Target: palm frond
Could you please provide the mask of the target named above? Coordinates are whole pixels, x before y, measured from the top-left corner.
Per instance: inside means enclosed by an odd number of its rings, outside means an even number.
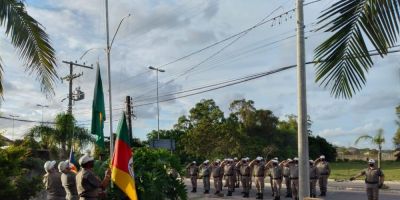
[[[390,47],[395,45],[399,36],[400,14],[400,1],[396,0],[338,0],[336,4],[323,12],[319,19],[318,24],[323,24],[318,30],[323,30],[326,32],[333,32],[335,33],[315,49],[315,53],[314,60],[319,62],[316,65],[316,80],[322,87],[331,87],[331,95],[337,98],[350,98],[366,84],[366,74],[373,64],[364,36],[368,37],[368,40],[382,57],[387,54]]]
[[[358,144],[361,140],[372,140],[372,137],[368,135],[362,135],[360,136],[356,139],[354,144]]]
[[[384,132],[383,134],[383,129],[378,129],[378,131],[376,135],[374,136],[373,140],[375,144],[382,145],[384,142],[385,144]]]
[[[38,81],[40,81],[42,91],[47,95],[53,95],[54,91],[53,87],[58,76],[55,69],[56,64],[55,51],[51,46],[49,38],[39,23],[28,14],[22,1],[16,0],[0,0],[0,25],[5,27],[5,31],[6,35],[11,37],[11,41],[14,47],[18,48],[19,55],[26,65],[27,66],[26,71],[30,74],[35,73]]]

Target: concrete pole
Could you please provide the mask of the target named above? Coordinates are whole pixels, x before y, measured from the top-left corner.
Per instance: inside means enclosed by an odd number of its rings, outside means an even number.
[[[108,82],[109,102],[109,115],[108,113],[109,118],[109,122],[110,142],[110,158],[112,158],[113,157],[114,143],[112,121],[112,99],[111,80],[111,72],[110,67],[111,69],[110,62],[110,53],[111,47],[110,49],[109,32],[109,24],[108,5],[108,0],[105,0],[106,18],[106,33],[107,47],[106,51],[107,55],[107,64]]]
[[[303,0],[297,0],[296,17],[297,15],[297,61],[298,97],[298,145],[299,167],[299,199],[302,200],[310,195],[309,174],[309,157],[307,125],[307,112],[306,89],[306,81],[305,58],[305,48],[304,27]]]

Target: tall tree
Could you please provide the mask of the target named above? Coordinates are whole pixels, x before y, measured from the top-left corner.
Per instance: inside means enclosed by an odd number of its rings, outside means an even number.
[[[36,74],[36,78],[40,82],[42,91],[47,95],[51,95],[54,94],[53,87],[58,76],[55,68],[56,64],[55,51],[51,46],[49,38],[40,23],[38,22],[27,13],[23,0],[0,0],[0,25],[5,27],[5,35],[11,37],[11,42],[14,47],[17,48],[21,60],[25,63],[27,72]],[[3,96],[3,86],[2,82],[3,78],[2,72],[3,66],[0,59],[0,95]]]
[[[44,148],[50,149],[51,148],[61,147],[61,152],[60,156],[65,158],[67,155],[67,150],[73,146],[78,150],[81,148],[94,141],[94,138],[89,133],[87,129],[82,128],[75,125],[75,120],[73,116],[69,114],[65,113],[61,113],[56,116],[54,128],[46,125],[36,126],[30,129],[27,134],[28,137],[38,138],[42,144]]]
[[[316,63],[316,81],[325,87],[331,87],[331,94],[337,98],[350,98],[366,84],[366,74],[373,65],[373,61],[368,48],[367,43],[371,43],[374,49],[383,57],[388,53],[390,48],[396,45],[400,30],[400,1],[396,0],[338,0],[332,6],[323,12],[318,23],[323,25],[318,29],[333,33],[334,34],[316,48],[314,59],[322,62]]]
[[[379,146],[378,147],[378,166],[380,169],[381,163],[382,150],[382,146],[385,142],[385,139],[383,133],[383,129],[378,129],[377,134],[373,136],[367,135],[368,134],[362,135],[355,140],[355,144],[357,144],[362,140],[368,140],[372,143],[371,144]]]

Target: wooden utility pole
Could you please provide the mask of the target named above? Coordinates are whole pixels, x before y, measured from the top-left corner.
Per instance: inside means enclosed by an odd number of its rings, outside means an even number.
[[[128,127],[129,136],[130,141],[129,141],[131,145],[133,141],[132,121],[132,114],[133,116],[132,107],[132,98],[130,96],[126,96],[126,115]]]
[[[92,69],[94,68],[91,66],[87,66],[84,64],[73,63],[72,61],[61,61],[64,63],[69,64],[70,70],[70,74],[67,76],[62,78],[62,80],[66,80],[69,81],[69,85],[68,104],[68,111],[67,109],[68,114],[72,115],[72,103],[73,97],[72,93],[73,83],[73,79],[77,78],[83,75],[83,73],[79,74],[73,74],[73,67],[75,66]]]
[[[298,94],[298,138],[299,174],[299,199],[302,200],[310,195],[309,172],[309,148],[308,144],[307,121],[306,80],[305,59],[305,48],[304,25],[303,0],[297,0],[296,17],[297,15],[297,72],[298,86],[297,90]]]

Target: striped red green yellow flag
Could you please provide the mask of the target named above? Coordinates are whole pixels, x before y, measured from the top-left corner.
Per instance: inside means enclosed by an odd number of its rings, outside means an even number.
[[[138,200],[137,196],[134,177],[133,168],[132,152],[129,143],[129,138],[128,129],[126,121],[125,113],[123,113],[120,121],[119,121],[115,143],[114,152],[112,162],[112,173],[111,178],[114,183],[132,200]]]

